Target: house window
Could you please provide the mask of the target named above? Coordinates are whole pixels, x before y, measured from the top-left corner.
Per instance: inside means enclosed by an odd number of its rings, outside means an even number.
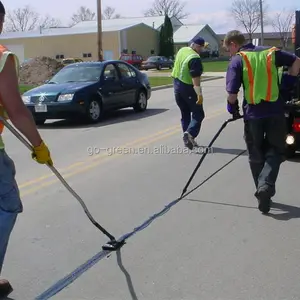
[[[56,59],[64,59],[64,55],[60,54],[58,54],[57,56],[56,54]]]
[[[92,54],[90,53],[83,53],[83,57],[85,58],[90,57],[88,58],[92,57]]]

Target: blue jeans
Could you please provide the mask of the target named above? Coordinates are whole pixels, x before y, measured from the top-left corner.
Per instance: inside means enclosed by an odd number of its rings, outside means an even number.
[[[19,190],[16,182],[15,177],[16,172],[14,163],[4,150],[0,150],[0,275],[1,273],[7,248],[10,236],[15,224],[17,217],[17,215],[23,211],[23,208],[19,193]]]
[[[191,92],[179,92],[175,91],[175,99],[178,106],[181,112],[181,123],[183,132],[188,132],[195,138],[197,137],[200,131],[202,122],[205,117],[205,112],[204,114],[203,106],[196,104],[197,100],[197,96],[193,89],[191,89]]]
[[[281,164],[285,158],[285,151],[286,127],[286,121],[284,115],[280,115],[278,116],[273,116],[265,118],[250,120],[245,120],[244,132],[244,136],[249,156],[250,167],[254,181],[257,190],[265,190],[272,198],[276,192],[276,183]]]

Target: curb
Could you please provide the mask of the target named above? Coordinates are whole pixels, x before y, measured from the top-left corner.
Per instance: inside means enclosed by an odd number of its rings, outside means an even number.
[[[154,91],[170,88],[174,87],[173,86],[173,84],[169,84],[167,85],[157,86],[152,88],[151,90]],[[201,82],[210,81],[219,79],[223,79],[225,77],[223,76],[216,76],[214,77],[208,78],[201,80]]]

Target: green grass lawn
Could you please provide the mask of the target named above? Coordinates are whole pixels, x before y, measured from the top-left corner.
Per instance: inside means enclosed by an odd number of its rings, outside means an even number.
[[[34,86],[26,85],[20,85],[19,88],[20,93],[22,94],[31,89],[35,87]]]
[[[229,62],[227,61],[221,61],[205,62],[204,60],[203,64],[204,72],[226,72],[227,68]],[[168,73],[172,72],[172,71],[168,69],[164,69],[160,71],[154,70],[152,71],[159,72]]]
[[[148,77],[151,87],[155,87],[165,85],[172,84],[173,82],[173,78],[165,76],[160,76],[162,77],[156,76],[148,76]]]
[[[217,61],[213,62],[203,62],[204,73],[205,72],[226,72],[229,61]]]

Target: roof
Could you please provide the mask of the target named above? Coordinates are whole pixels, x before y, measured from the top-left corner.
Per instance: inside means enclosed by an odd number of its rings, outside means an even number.
[[[58,36],[76,34],[80,34],[97,33],[98,29],[97,22],[95,27],[89,21],[87,26],[70,27],[50,28],[40,30],[36,30],[25,32],[10,32],[1,34],[1,39],[30,38],[48,36]],[[106,22],[106,20],[102,22],[102,32],[108,32],[119,31],[140,25],[147,25],[137,20],[136,22],[132,22],[127,24],[117,24],[110,22]]]
[[[131,26],[138,23],[143,23],[153,28],[158,29],[164,22],[164,16],[156,16],[154,17],[142,17],[126,18],[122,18],[103,20],[102,22],[103,26],[118,26],[122,27],[127,26]],[[97,28],[97,21],[83,21],[73,26],[73,28],[84,28],[89,27],[93,28],[93,27]]]
[[[183,25],[177,29],[174,33],[173,37],[174,43],[187,43],[191,41],[196,35],[204,29],[206,25],[192,24],[194,25]]]

